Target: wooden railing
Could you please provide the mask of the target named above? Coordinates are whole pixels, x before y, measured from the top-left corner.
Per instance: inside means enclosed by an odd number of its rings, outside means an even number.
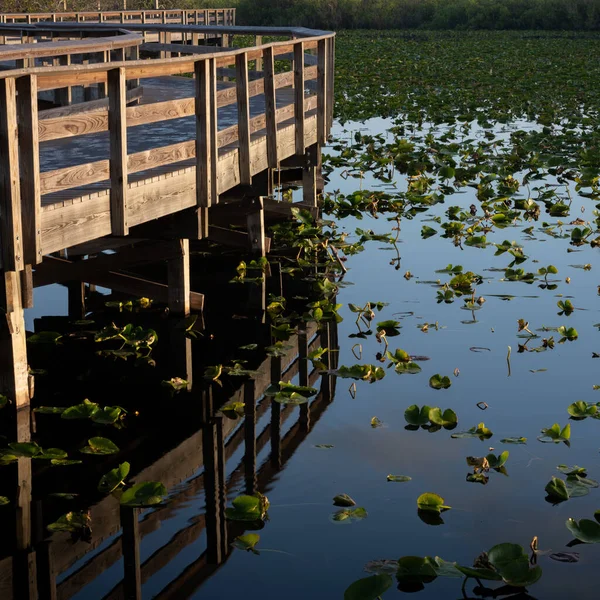
[[[297,39],[238,49],[215,49],[182,45],[177,49],[192,56],[65,67],[39,67],[0,73],[0,120],[5,128],[6,151],[0,157],[0,168],[6,175],[3,189],[15,220],[2,220],[3,268],[14,271],[41,261],[43,255],[106,235],[127,235],[130,227],[194,206],[207,208],[218,202],[218,195],[240,184],[251,184],[253,176],[294,155],[304,155],[306,148],[326,141],[333,117],[333,76],[334,34],[323,31],[252,29],[256,36],[287,33]],[[49,118],[38,112],[37,97],[43,90],[92,85],[106,86],[107,108]],[[193,74],[195,78],[195,96],[127,107],[127,82],[169,75]],[[89,162],[44,170],[40,170],[40,151],[51,152],[53,141],[63,140],[62,152],[68,155],[68,143],[76,138],[109,131],[109,150],[105,156]],[[135,127],[161,124],[184,117],[196,117],[189,140],[131,153],[127,151],[128,136]],[[236,123],[220,128],[218,109],[232,105],[237,105]],[[220,70],[232,67],[236,82],[218,90]],[[264,108],[251,119],[250,106],[257,96],[264,97]],[[275,60],[286,59],[293,69],[276,73]],[[283,105],[277,90],[288,88],[289,101]],[[230,36],[238,33],[238,28],[225,28]],[[187,26],[190,33],[206,29]],[[262,65],[262,71],[256,71],[257,62]],[[164,168],[171,168],[166,180]],[[248,72],[251,61],[255,70]]]
[[[236,8],[224,8],[222,9],[194,9],[184,10],[180,9],[111,11],[82,11],[60,12],[30,13],[0,13],[0,23],[38,23],[42,21],[69,22],[73,21],[78,22],[145,23],[177,23],[182,24],[235,26]]]

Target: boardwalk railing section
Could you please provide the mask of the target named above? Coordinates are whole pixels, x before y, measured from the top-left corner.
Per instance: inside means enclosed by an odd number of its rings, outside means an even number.
[[[106,23],[170,23],[212,26],[212,25],[235,26],[236,8],[224,8],[222,9],[192,9],[186,10],[178,9],[111,11],[79,11],[35,13],[0,13],[0,23],[5,24],[16,23],[25,24],[38,23],[44,21],[61,22]]]

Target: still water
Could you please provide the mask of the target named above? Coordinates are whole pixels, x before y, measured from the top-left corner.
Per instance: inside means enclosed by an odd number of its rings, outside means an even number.
[[[348,379],[338,379],[327,402],[314,414],[309,428],[283,459],[281,469],[273,467],[270,444],[259,444],[256,464],[270,503],[268,523],[260,530],[259,555],[230,547],[221,565],[211,567],[203,558],[207,543],[206,530],[196,525],[204,518],[206,500],[198,469],[169,491],[174,505],[142,513],[142,523],[158,510],[160,515],[141,542],[141,565],[156,564],[143,580],[143,597],[217,599],[244,597],[271,599],[341,598],[351,582],[368,575],[363,569],[369,561],[407,556],[437,556],[466,565],[497,543],[514,542],[527,549],[534,535],[538,538],[543,578],[527,591],[537,600],[560,600],[570,596],[585,600],[598,598],[596,565],[600,559],[600,545],[565,546],[573,538],[565,526],[566,518],[591,518],[598,505],[598,490],[555,506],[545,500],[545,487],[560,464],[585,466],[591,479],[600,479],[598,423],[594,418],[572,423],[571,445],[538,443],[540,429],[568,422],[567,406],[576,400],[600,401],[592,387],[600,382],[592,352],[600,352],[595,250],[587,245],[568,253],[569,244],[539,232],[535,222],[532,236],[524,235],[522,225],[488,233],[488,242],[516,241],[527,246],[527,254],[540,260],[539,266],[551,264],[558,268],[556,290],[501,279],[508,260],[488,249],[460,248],[438,236],[422,240],[421,227],[454,203],[468,209],[475,195],[468,190],[401,224],[398,246],[401,257],[400,269],[389,263],[396,255],[389,243],[365,242],[365,251],[347,259],[345,281],[337,297],[344,320],[337,325],[338,364],[374,363],[382,347],[373,334],[364,339],[348,337],[357,332],[356,317],[348,308],[349,302],[363,307],[367,301],[388,303],[375,320],[399,319],[401,335],[387,339],[391,352],[400,347],[410,354],[429,357],[417,375],[398,375],[389,368],[384,379],[375,383],[357,382],[355,395]],[[458,432],[484,422],[495,434],[489,440],[451,439],[449,431],[407,430],[403,411],[412,404],[452,408],[458,416]],[[479,311],[463,310],[461,301],[437,304],[435,280],[447,281],[448,275],[435,273],[450,263],[484,276],[476,292],[487,300]],[[566,324],[579,330],[578,340],[557,345],[553,351],[518,353],[517,319],[525,319],[532,330]],[[115,588],[124,576],[121,558],[106,567],[70,597],[84,600],[116,597]],[[466,482],[468,456],[483,456],[510,450],[506,476],[492,471],[487,485]],[[443,514],[443,525],[429,526],[417,516],[416,498],[425,491],[440,494],[453,509]],[[66,314],[66,293],[59,286],[42,290],[35,298],[36,307],[26,316],[31,330],[34,316]],[[245,493],[247,483],[238,467],[245,460],[243,443],[226,458],[227,499]],[[333,496],[348,493],[369,515],[353,523],[333,523]],[[420,592],[418,598],[453,600],[461,597],[461,580],[439,577]],[[112,534],[56,578],[59,588],[110,548],[116,538]],[[347,218],[338,225],[353,235],[356,227],[390,234],[396,222],[367,216],[361,220]],[[331,175],[325,191],[350,193],[359,185],[368,188],[377,182],[346,178],[339,169]],[[389,124],[379,119],[366,124],[338,126],[334,134],[342,139],[358,131],[383,132]],[[301,409],[287,407],[281,430],[282,439],[294,427]],[[427,382],[436,372],[453,380],[449,390],[433,390]],[[579,552],[579,562],[566,564],[549,559],[550,552]],[[558,315],[557,300],[570,298],[577,309],[568,317]],[[169,560],[156,561],[157,553],[171,540],[175,549]],[[268,410],[257,415],[256,432],[263,431],[271,418]],[[503,445],[501,438],[526,436],[527,445]],[[218,323],[211,323],[211,296],[207,295],[207,329],[217,331]],[[387,474],[411,476],[409,483],[389,483]],[[570,215],[580,215],[577,196]],[[382,427],[370,427],[373,416],[383,422]],[[356,360],[357,342],[362,343],[362,359]],[[419,327],[425,323],[433,324],[425,334]],[[572,266],[590,263],[591,271]],[[384,598],[402,593],[391,588]],[[509,371],[507,355],[509,345],[512,349]],[[481,401],[489,406],[483,411],[476,405]],[[185,537],[196,527],[200,534]]]

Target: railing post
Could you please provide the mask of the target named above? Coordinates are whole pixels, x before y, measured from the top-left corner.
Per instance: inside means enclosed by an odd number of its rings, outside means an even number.
[[[259,72],[263,70],[263,62],[262,58],[256,58],[255,63],[255,71]],[[256,35],[255,38],[255,46],[259,46],[263,44],[263,39],[262,35]]]
[[[330,37],[328,41],[328,81],[327,90],[329,95],[328,112],[327,110],[328,117],[327,132],[329,133],[333,124],[334,96],[334,78],[335,56],[335,37]]]
[[[128,234],[127,207],[128,174],[127,167],[127,136],[126,113],[126,71],[124,67],[108,70],[109,115],[108,113],[110,142],[110,180],[111,184],[110,195],[111,230],[113,235],[123,236]]]
[[[278,150],[278,136],[276,106],[275,72],[274,67],[274,55],[273,46],[266,47],[263,55],[265,108],[267,143],[267,150],[268,164],[269,168],[273,169],[277,168],[279,163]]]
[[[18,94],[18,115],[19,165],[22,218],[24,263],[31,265],[42,262],[41,237],[41,205],[40,182],[38,116],[37,75],[31,74],[19,78],[16,83],[16,87]]]
[[[298,156],[304,154],[305,144],[304,134],[305,128],[304,99],[304,90],[305,86],[304,71],[304,43],[301,41],[294,44],[294,95],[295,117],[295,152]]]
[[[239,164],[240,178],[240,184],[250,185],[252,183],[251,168],[250,145],[250,122],[249,101],[248,78],[248,61],[246,51],[236,55],[236,90],[238,117]]]
[[[22,237],[22,229],[20,197],[19,159],[15,78],[10,77],[0,81],[0,200],[0,232],[2,252],[1,265],[4,271],[21,271],[24,267]]]
[[[317,77],[317,140],[318,144],[325,144],[327,140],[328,131],[328,74],[327,51],[327,39],[318,40]]]

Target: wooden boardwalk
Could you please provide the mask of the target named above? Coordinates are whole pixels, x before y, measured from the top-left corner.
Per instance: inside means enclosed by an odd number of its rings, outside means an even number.
[[[1,387],[17,407],[29,404],[23,318],[23,309],[31,306],[34,282],[70,279],[84,281],[167,300],[173,312],[187,314],[191,308],[202,308],[202,297],[189,289],[189,240],[211,238],[246,245],[263,256],[269,247],[264,228],[264,213],[290,214],[290,206],[270,199],[275,175],[284,167],[300,168],[304,187],[304,207],[316,210],[320,146],[326,141],[333,118],[334,33],[297,29],[191,25],[189,15],[172,24],[164,12],[159,23],[123,15],[123,23],[92,23],[86,18],[56,23],[32,16],[24,22],[5,15],[0,34],[5,40],[21,42],[0,47],[0,60],[11,67],[0,72],[0,196],[3,288],[0,293],[8,324],[0,334],[0,346],[12,369]],[[93,258],[94,254],[142,239],[163,238],[168,224],[171,238],[180,240],[178,260],[174,260],[168,288],[119,274],[121,256]],[[247,222],[247,232],[225,229],[222,222],[242,216]],[[58,252],[85,258],[79,265],[50,256]],[[229,43],[241,35],[259,45],[232,48]],[[39,100],[51,101],[58,106],[43,110]],[[129,259],[144,260],[143,250]],[[266,35],[280,40],[262,44]],[[158,43],[148,41],[148,36],[158,36]]]

